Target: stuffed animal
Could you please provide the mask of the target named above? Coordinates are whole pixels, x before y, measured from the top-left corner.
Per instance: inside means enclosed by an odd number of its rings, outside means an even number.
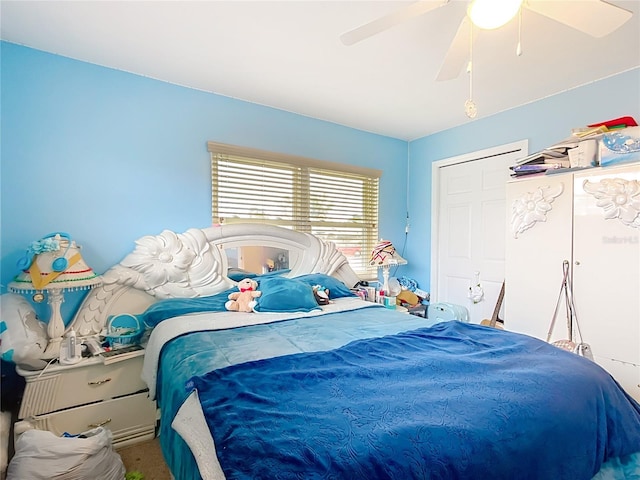
[[[251,312],[257,303],[256,298],[261,296],[261,292],[257,290],[258,283],[254,280],[249,278],[246,278],[237,283],[237,285],[239,292],[235,292],[228,295],[229,300],[225,304],[225,308],[230,311]]]
[[[329,293],[329,289],[328,289],[321,285],[316,285],[312,287],[313,289],[314,296],[319,306],[320,305],[327,305],[331,303]]]

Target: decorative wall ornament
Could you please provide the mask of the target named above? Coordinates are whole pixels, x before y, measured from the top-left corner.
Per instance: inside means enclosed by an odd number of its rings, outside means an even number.
[[[468,297],[471,299],[474,304],[476,304],[483,300],[484,296],[484,290],[480,282],[480,272],[475,270],[474,275],[474,279],[471,285],[470,284]]]
[[[618,218],[623,224],[635,228],[640,228],[640,182],[637,180],[628,180],[621,178],[607,178],[597,182],[592,182],[586,179],[583,183],[583,189],[597,200],[596,205],[604,210],[604,219],[614,219]]]
[[[553,186],[539,187],[533,192],[529,192],[514,200],[512,207],[511,226],[512,231],[515,238],[528,229],[532,227],[538,222],[546,222],[547,214],[552,208],[552,204],[555,199],[563,193],[564,189],[563,182]]]

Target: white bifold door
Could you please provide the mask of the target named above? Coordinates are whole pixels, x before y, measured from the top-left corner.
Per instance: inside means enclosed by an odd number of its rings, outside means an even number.
[[[432,195],[433,204],[432,215],[432,243],[431,302],[447,302],[465,306],[469,310],[470,320],[474,324],[491,318],[504,279],[506,187],[511,172],[509,166],[514,165],[518,159],[527,155],[527,140],[518,142],[435,162],[432,171],[433,186]]]

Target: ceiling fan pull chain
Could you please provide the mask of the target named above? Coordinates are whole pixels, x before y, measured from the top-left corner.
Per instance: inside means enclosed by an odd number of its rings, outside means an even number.
[[[477,108],[473,100],[473,25],[470,21],[470,33],[469,37],[470,41],[470,47],[469,62],[467,66],[467,72],[469,76],[469,98],[464,104],[466,116],[471,119],[475,118],[477,114]]]
[[[516,51],[516,53],[518,57],[522,55],[521,39],[522,19],[522,7],[520,7],[518,14],[519,15],[518,24],[518,41]]]

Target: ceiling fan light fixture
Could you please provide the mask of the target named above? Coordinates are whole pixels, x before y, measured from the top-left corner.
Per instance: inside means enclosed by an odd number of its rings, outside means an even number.
[[[496,29],[508,23],[518,12],[523,0],[473,0],[468,8],[468,15],[475,26],[484,29]]]

